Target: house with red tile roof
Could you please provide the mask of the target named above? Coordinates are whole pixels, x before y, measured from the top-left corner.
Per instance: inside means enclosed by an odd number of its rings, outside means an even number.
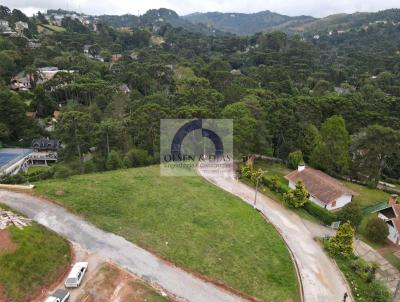
[[[397,202],[398,195],[394,194],[390,196],[389,201],[386,207],[381,209],[377,211],[379,218],[385,221],[388,227],[389,232],[388,239],[395,244],[399,245],[400,237],[400,206]]]
[[[301,164],[297,169],[284,177],[288,180],[288,184],[290,188],[294,189],[298,181],[302,181],[310,195],[309,200],[326,209],[332,211],[340,209],[344,206],[352,201],[353,196],[357,196],[359,194],[349,189],[337,180],[323,172]]]

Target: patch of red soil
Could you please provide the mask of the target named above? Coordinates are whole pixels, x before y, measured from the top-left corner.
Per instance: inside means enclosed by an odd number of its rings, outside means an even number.
[[[17,249],[17,245],[11,240],[9,231],[6,229],[4,230],[0,230],[0,255],[7,253],[13,252]]]

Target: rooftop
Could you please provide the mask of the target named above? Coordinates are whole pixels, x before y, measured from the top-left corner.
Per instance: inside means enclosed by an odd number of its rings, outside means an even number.
[[[358,196],[359,194],[349,189],[340,182],[332,177],[323,172],[309,167],[305,167],[304,170],[299,171],[297,170],[293,171],[284,177],[290,181],[295,182],[302,181],[309,193],[313,196],[317,198],[322,202],[328,204],[334,201],[341,196],[346,195]]]

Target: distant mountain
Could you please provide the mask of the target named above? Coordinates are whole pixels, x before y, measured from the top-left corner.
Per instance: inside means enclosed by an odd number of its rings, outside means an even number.
[[[299,27],[303,25],[317,20],[316,18],[309,16],[300,16],[292,17],[268,11],[263,11],[256,13],[249,14],[239,13],[222,13],[218,12],[198,13],[183,16],[184,19],[196,24],[204,24],[208,26],[214,27],[222,31],[233,33],[240,35],[249,35],[258,32],[272,31],[280,28],[284,29],[294,27]]]
[[[351,14],[337,14],[328,16],[308,23],[302,24],[295,26],[288,26],[283,30],[297,32],[321,33],[329,31],[341,30],[344,31],[364,27],[375,24],[379,24],[392,23],[396,24],[400,22],[400,9],[389,9],[373,13],[358,12]]]
[[[292,17],[283,15],[268,11],[264,11],[250,14],[236,13],[223,13],[215,12],[191,14],[181,17],[196,24],[200,23],[213,27],[222,31],[243,35],[248,35],[260,32],[281,31],[289,33],[294,33],[317,34],[335,30],[344,31],[368,26],[374,24],[379,24],[390,23],[397,24],[400,20],[400,9],[390,9],[374,13],[360,12],[350,14],[337,14],[318,19],[310,16],[298,16]]]
[[[153,9],[149,10],[144,14],[138,17],[138,16],[126,14],[121,16],[111,15],[104,15],[98,16],[99,20],[111,26],[118,27],[148,26],[160,26],[164,24],[169,24],[174,27],[181,27],[189,31],[201,33],[211,35],[221,35],[225,33],[217,29],[212,26],[207,26],[203,24],[195,24],[179,16],[175,11],[169,9],[163,8],[159,9]]]

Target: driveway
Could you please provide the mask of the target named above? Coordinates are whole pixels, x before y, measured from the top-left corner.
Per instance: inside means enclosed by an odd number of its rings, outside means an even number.
[[[78,244],[83,248],[96,253],[101,257],[108,259],[150,283],[155,284],[183,301],[204,302],[222,302],[245,301],[245,300],[234,295],[213,284],[198,278],[174,266],[167,263],[145,250],[127,241],[121,237],[101,230],[77,216],[70,213],[62,207],[47,201],[25,194],[0,190],[0,202],[22,213],[50,229],[60,234],[69,240]]]
[[[256,206],[275,227],[280,233],[288,246],[292,252],[298,267],[302,283],[305,302],[311,302],[330,301],[334,302],[343,301],[344,293],[350,291],[341,273],[333,262],[328,257],[318,243],[313,240],[314,236],[308,229],[298,215],[262,194],[258,194]],[[229,172],[226,175],[207,173],[199,169],[200,174],[209,181],[221,188],[239,197],[247,203],[253,205],[255,190],[235,179]]]

